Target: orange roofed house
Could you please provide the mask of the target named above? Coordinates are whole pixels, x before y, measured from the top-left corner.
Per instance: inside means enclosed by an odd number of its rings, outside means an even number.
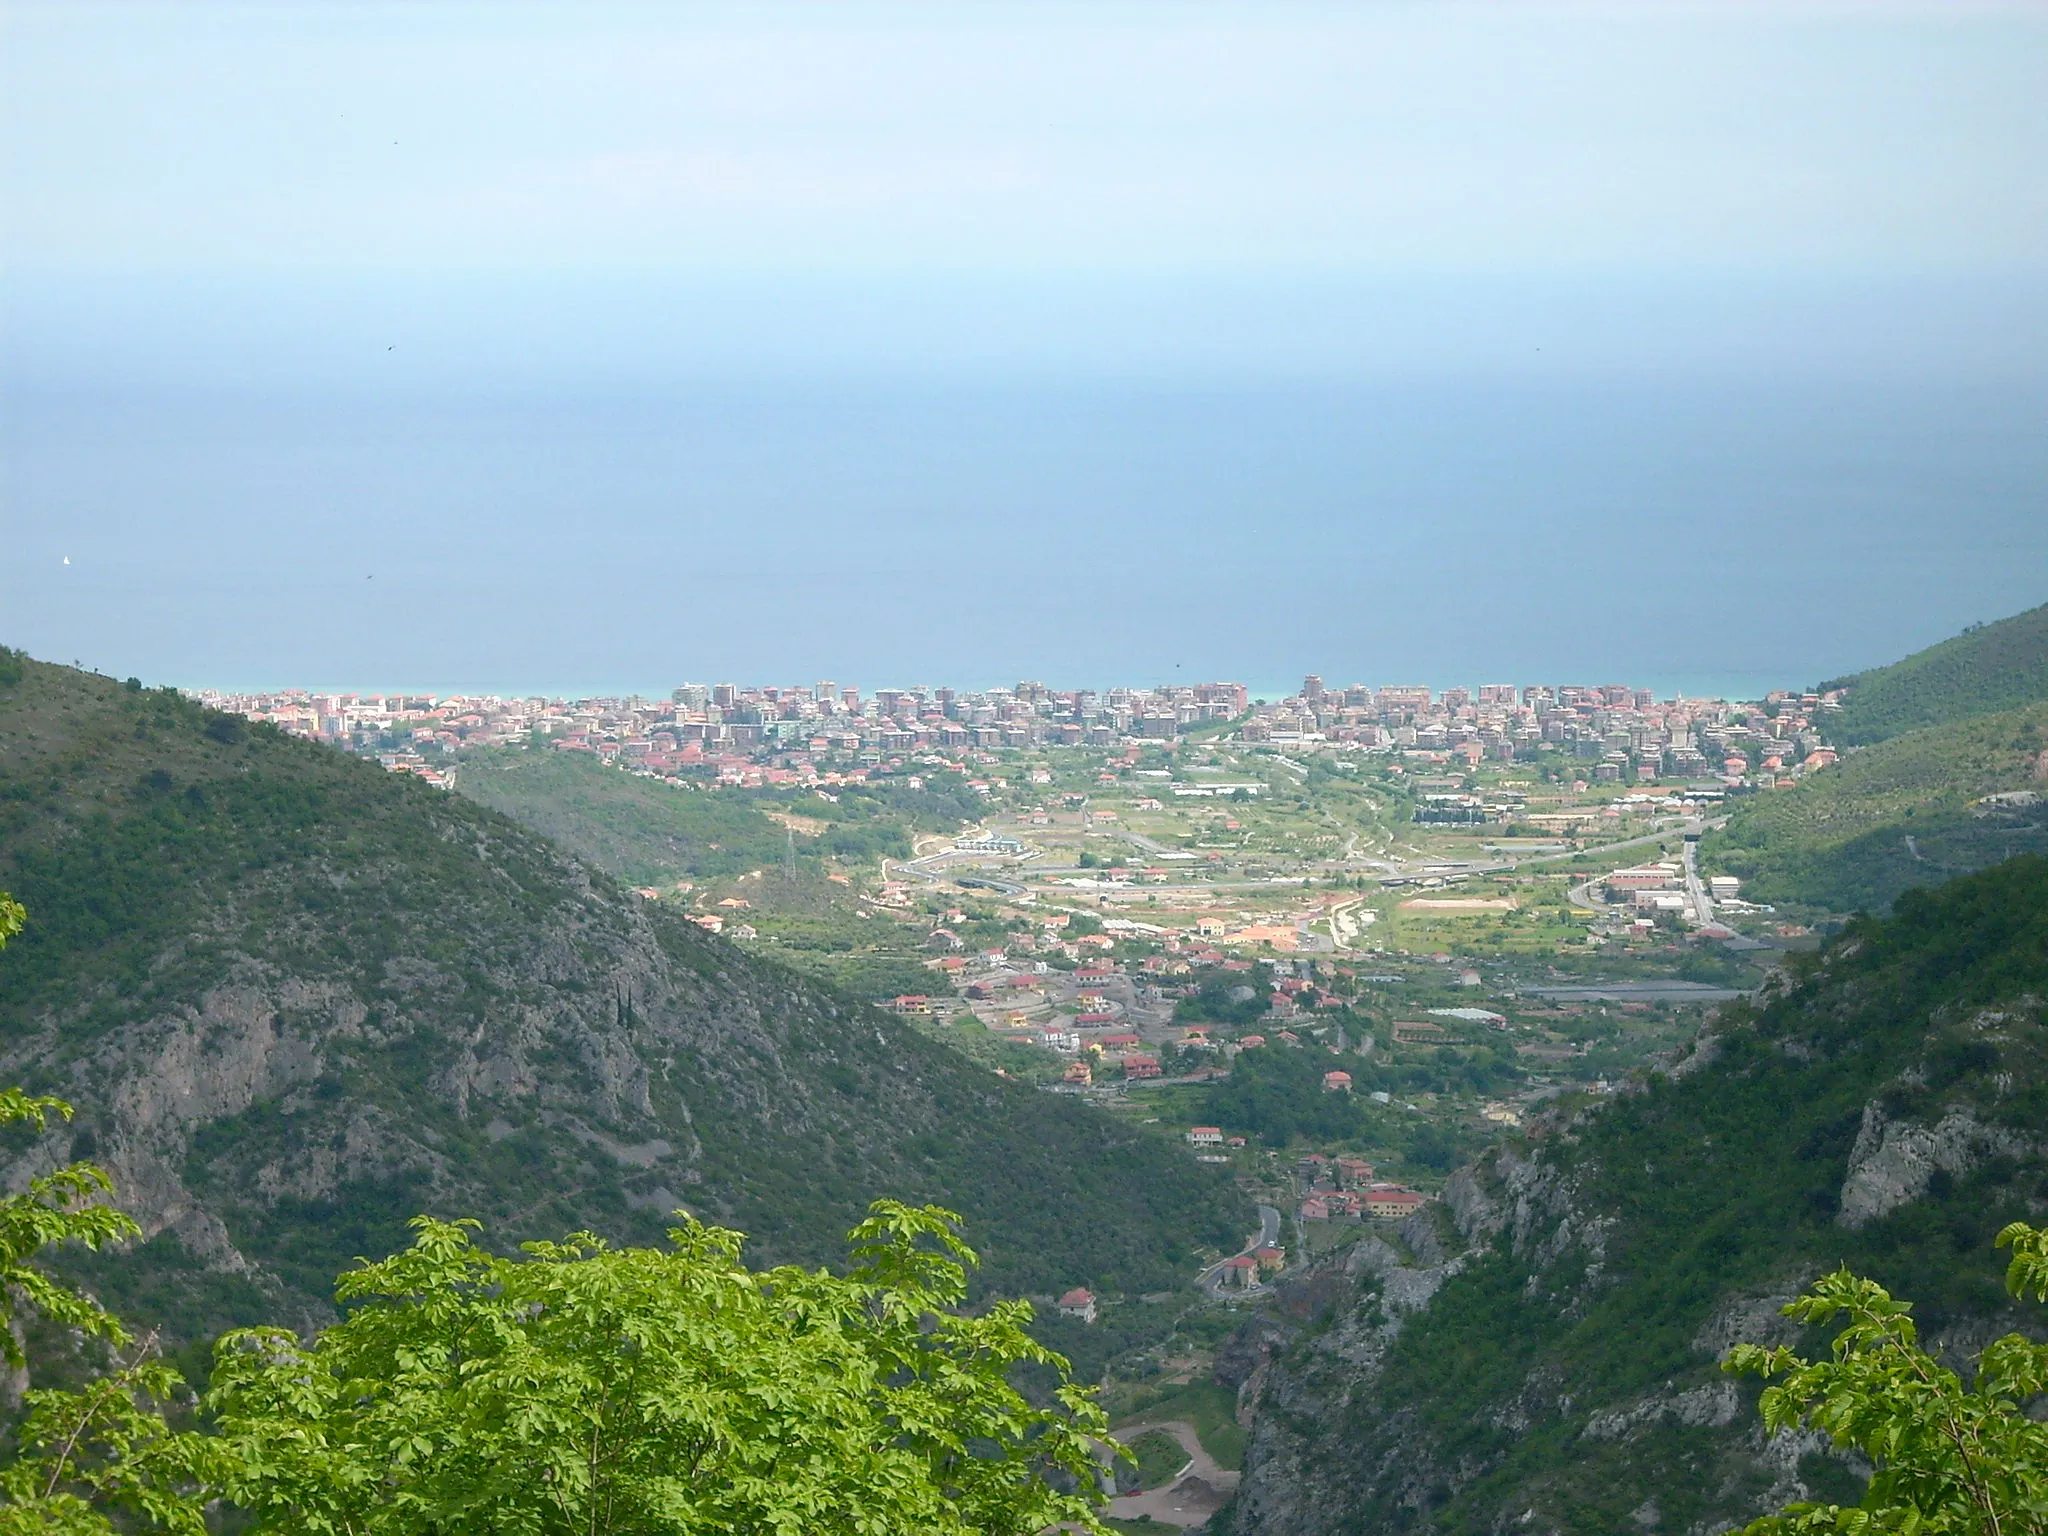
[[[1375,1218],[1388,1219],[1402,1218],[1414,1213],[1425,1201],[1425,1197],[1417,1192],[1396,1187],[1373,1188],[1365,1191],[1365,1201],[1368,1213]]]

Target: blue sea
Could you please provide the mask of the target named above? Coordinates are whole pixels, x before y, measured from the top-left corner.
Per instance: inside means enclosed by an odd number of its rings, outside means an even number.
[[[1648,340],[1564,367],[1456,353],[1356,369],[1151,359],[1145,367],[884,365],[846,353],[807,366],[791,342],[741,367],[730,344],[658,370],[559,368],[504,352],[378,381],[374,360],[287,369],[226,347],[181,377],[163,335],[130,367],[109,331],[29,346],[0,377],[0,640],[48,657],[185,685],[657,694],[684,680],[971,686],[1033,677],[1061,687],[1242,678],[1273,697],[1314,671],[1333,684],[1618,681],[1693,694],[1748,695],[1886,661],[1958,629],[2048,600],[2048,394],[2041,371],[1811,357],[1658,358]]]

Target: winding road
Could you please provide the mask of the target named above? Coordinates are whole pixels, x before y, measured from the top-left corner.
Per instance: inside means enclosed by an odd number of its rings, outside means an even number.
[[[1197,1284],[1215,1294],[1221,1290],[1220,1279],[1223,1267],[1229,1258],[1254,1253],[1258,1248],[1278,1246],[1281,1229],[1282,1215],[1276,1207],[1261,1203],[1257,1207],[1261,1223],[1260,1233],[1248,1240],[1246,1246],[1236,1255],[1227,1256],[1201,1273],[1197,1278]]]

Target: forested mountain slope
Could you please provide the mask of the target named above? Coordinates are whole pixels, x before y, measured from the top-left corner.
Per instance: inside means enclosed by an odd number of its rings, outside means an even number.
[[[1743,877],[1746,897],[1770,903],[1815,905],[1837,911],[1884,910],[1903,889],[1932,884],[2028,851],[2048,851],[2048,807],[2020,795],[2014,803],[1986,802],[1987,796],[2017,791],[2048,796],[2048,703],[1895,737],[1851,754],[1789,789],[1755,796],[1736,805],[1725,828],[1706,837],[1701,851],[1711,869]]]
[[[1997,713],[2048,699],[2048,604],[2001,620],[1977,626],[1900,661],[1822,685],[1849,690],[1842,711],[1828,726],[1829,737],[1844,745],[1868,745],[1919,730]]]
[[[1900,901],[1891,919],[1859,919],[1817,956],[1801,958],[1754,1006],[1734,1006],[1679,1067],[1610,1102],[1560,1115],[1454,1177],[1442,1205],[1409,1221],[1396,1244],[1370,1238],[1295,1289],[1292,1309],[1248,1332],[1232,1358],[1257,1411],[1235,1527],[1240,1536],[1413,1531],[1553,1533],[1720,1530],[1806,1493],[1847,1501],[1855,1476],[1815,1435],[1763,1441],[1754,1409],[1758,1385],[1727,1378],[1715,1364],[1733,1342],[1795,1338],[1779,1307],[1815,1276],[1843,1262],[1914,1301],[1926,1339],[1966,1354],[2031,1319],[2008,1302],[1992,1238],[2004,1222],[2048,1212],[2048,860],[2025,857]]]
[[[753,1233],[756,1258],[829,1261],[871,1197],[943,1201],[967,1213],[987,1288],[1015,1295],[1085,1282],[1110,1291],[1161,1288],[1195,1244],[1235,1245],[1250,1219],[1224,1181],[1165,1144],[1074,1103],[1011,1085],[869,1008],[740,953],[483,807],[330,749],[202,710],[177,696],[0,653],[0,882],[29,908],[29,926],[0,959],[0,1080],[60,1094],[81,1108],[68,1134],[1,1149],[17,1179],[34,1163],[87,1155],[108,1166],[152,1241],[92,1271],[106,1299],[188,1336],[257,1317],[315,1317],[334,1273],[357,1255],[389,1252],[414,1212],[483,1217],[495,1242],[586,1227],[622,1238],[651,1239],[677,1204]]]

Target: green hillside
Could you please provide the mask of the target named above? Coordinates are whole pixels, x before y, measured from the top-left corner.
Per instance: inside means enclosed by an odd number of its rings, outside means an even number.
[[[783,861],[786,832],[751,802],[733,794],[678,787],[611,768],[585,752],[499,749],[464,754],[454,774],[459,793],[499,811],[631,886],[660,886],[677,881],[728,877]]]
[[[1849,689],[1842,711],[1827,725],[1829,737],[1842,745],[1868,745],[1922,729],[2004,711],[2048,699],[2048,604],[1996,622],[1980,625],[1893,664],[1822,685]]]
[[[1107,1291],[1156,1291],[1186,1274],[1197,1246],[1235,1246],[1250,1218],[1226,1181],[1151,1134],[998,1078],[870,1008],[727,945],[485,808],[336,751],[202,710],[179,696],[0,654],[0,882],[29,908],[29,926],[0,959],[0,1079],[64,1095],[81,1114],[47,1154],[89,1156],[106,1165],[152,1240],[137,1254],[89,1267],[107,1298],[186,1337],[263,1315],[316,1317],[334,1274],[356,1255],[392,1251],[415,1211],[483,1217],[496,1241],[587,1227],[624,1239],[652,1240],[677,1205],[754,1234],[757,1260],[831,1261],[866,1202],[880,1195],[947,1202],[970,1217],[987,1289],[1016,1295],[1087,1283]]]
[[[630,885],[658,887],[681,880],[721,879],[783,864],[790,848],[789,826],[773,816],[790,816],[803,828],[793,845],[800,870],[812,873],[832,863],[868,864],[883,856],[909,857],[912,830],[954,831],[980,811],[956,775],[927,775],[918,791],[883,780],[871,787],[845,786],[830,802],[800,791],[686,788],[604,765],[589,753],[544,750],[497,749],[463,754],[455,773],[457,791],[506,815]]]
[[[2048,851],[2048,810],[2039,804],[2004,807],[1977,803],[1986,795],[2008,791],[2048,791],[2048,703],[1901,736],[1851,754],[1789,790],[1772,792],[1741,802],[1726,827],[1703,840],[1702,857],[1710,869],[1743,877],[1745,897],[1769,903],[1819,907],[1839,912],[1884,909],[1907,887],[1931,884],[2026,851]]]
[[[1913,1300],[1922,1334],[1936,1349],[1973,1351],[1996,1332],[2040,1326],[2040,1313],[2010,1303],[1992,1238],[2005,1222],[2048,1212],[2048,859],[2022,858],[1899,902],[1890,920],[1861,919],[1752,1006],[1732,1007],[1686,1065],[1608,1103],[1558,1113],[1455,1178],[1438,1210],[1296,1288],[1292,1302],[1260,1325],[1277,1354],[1261,1381],[1236,1536],[1530,1530],[1569,1536],[1723,1530],[1798,1496],[1853,1499],[1857,1473],[1813,1442],[1767,1449],[1755,1431],[1757,1384],[1725,1377],[1716,1362],[1735,1341],[1826,1343],[1800,1334],[1777,1309],[1816,1275],[1843,1263]]]

